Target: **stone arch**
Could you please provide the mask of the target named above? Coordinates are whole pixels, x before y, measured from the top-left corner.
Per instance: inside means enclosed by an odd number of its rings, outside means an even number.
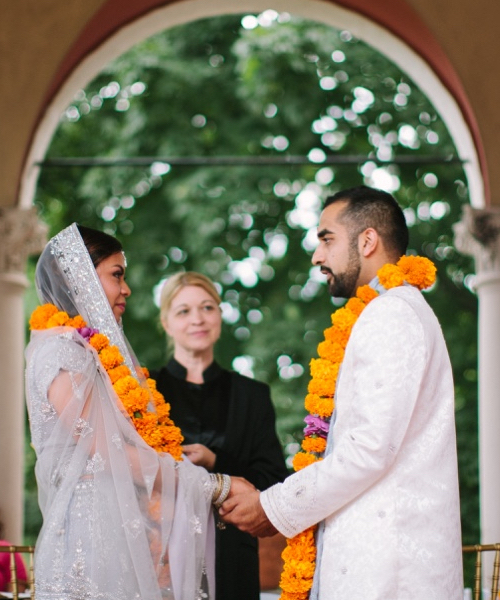
[[[462,86],[452,66],[435,39],[415,12],[402,0],[383,0],[375,5],[368,0],[344,0],[340,3],[315,0],[276,0],[273,5],[274,10],[289,12],[339,28],[349,29],[352,33],[388,57],[413,79],[432,102],[448,128],[464,166],[468,181],[471,204],[479,209],[490,202],[484,153],[476,121]],[[86,85],[105,65],[140,41],[164,29],[191,21],[212,16],[245,12],[259,12],[269,8],[267,0],[247,0],[236,5],[229,0],[183,0],[165,3],[158,0],[144,0],[140,2],[117,0],[108,0],[86,26],[60,66],[47,93],[32,139],[21,178],[19,204],[21,208],[28,208],[32,204],[39,172],[36,162],[42,160],[59,121],[59,116],[71,101],[76,90]]]

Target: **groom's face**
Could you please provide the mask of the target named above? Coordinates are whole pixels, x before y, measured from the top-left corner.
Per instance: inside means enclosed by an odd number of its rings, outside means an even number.
[[[320,267],[321,272],[326,275],[330,294],[335,297],[349,298],[355,295],[361,269],[361,262],[358,247],[357,237],[353,239],[346,227],[341,223],[341,215],[346,206],[346,202],[337,202],[325,208],[321,214],[318,229],[319,244],[314,253],[312,259],[313,264]]]

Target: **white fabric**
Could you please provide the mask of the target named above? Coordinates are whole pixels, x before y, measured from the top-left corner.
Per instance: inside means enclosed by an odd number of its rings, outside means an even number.
[[[74,328],[59,327],[33,333],[27,351],[26,389],[32,439],[37,456],[36,471],[40,505],[44,520],[36,546],[35,566],[36,596],[38,600],[192,600],[206,598],[207,578],[213,591],[213,517],[211,507],[211,485],[208,473],[186,460],[176,464],[170,455],[159,454],[142,440],[125,412],[95,351]],[[128,365],[135,363],[120,328],[109,318],[112,313],[76,227],[72,226],[50,241],[39,262],[36,278],[42,301],[51,301],[74,316],[77,309],[92,327],[99,325],[124,354]],[[83,300],[92,297],[90,304]]]
[[[409,285],[390,290],[370,303],[355,324],[346,351],[336,391],[336,420],[333,429],[333,452],[321,462],[308,467],[261,493],[261,503],[267,515],[280,532],[289,537],[324,519],[325,527],[319,587],[319,600],[462,600],[463,594],[460,519],[454,412],[454,394],[451,368],[442,332],[435,316],[419,291]]]

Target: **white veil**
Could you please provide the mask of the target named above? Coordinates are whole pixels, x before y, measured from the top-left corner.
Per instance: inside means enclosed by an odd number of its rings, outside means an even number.
[[[36,546],[35,573],[37,600],[195,600],[214,597],[213,564],[214,560],[213,519],[211,508],[211,483],[207,472],[185,460],[177,464],[170,455],[159,454],[142,440],[127,416],[96,353],[76,329],[64,326],[33,332],[27,351],[26,389],[32,439],[37,456],[36,472],[40,505],[44,521]],[[80,314],[89,326],[105,334],[119,349],[132,373],[140,375],[135,358],[112,312],[78,228],[74,223],[49,241],[37,264],[36,283],[41,301],[54,304],[70,316]]]

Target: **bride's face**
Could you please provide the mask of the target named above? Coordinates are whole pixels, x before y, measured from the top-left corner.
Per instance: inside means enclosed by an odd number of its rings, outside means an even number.
[[[126,298],[130,297],[131,291],[125,280],[125,259],[123,253],[119,252],[101,261],[96,269],[99,278],[115,318],[119,322],[125,310],[126,304]]]

